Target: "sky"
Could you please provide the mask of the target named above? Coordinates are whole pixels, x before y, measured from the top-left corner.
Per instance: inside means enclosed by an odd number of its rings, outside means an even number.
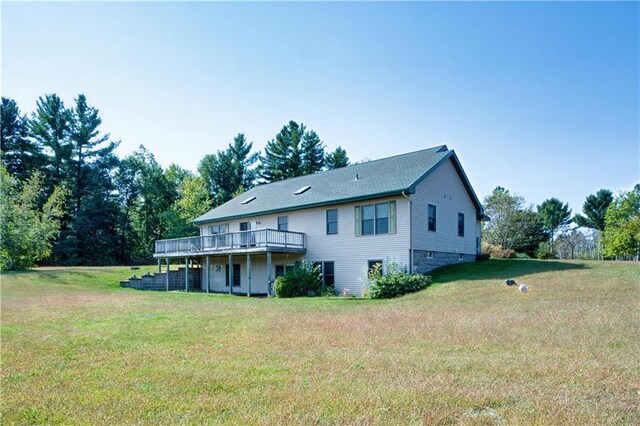
[[[127,156],[143,143],[163,166],[175,163],[194,172],[201,157],[225,148],[240,131],[261,151],[289,119],[301,122],[318,133],[330,151],[341,145],[352,160],[375,159],[444,144],[456,151],[480,199],[500,184],[535,205],[552,196],[569,203],[575,214],[580,211],[586,196],[600,189],[627,190],[640,180],[640,3],[414,3],[270,3],[173,3],[169,2],[49,3],[1,3],[2,42],[1,95],[15,99],[24,113],[33,112],[38,96],[55,92],[70,106],[80,92],[100,111],[104,130],[121,143],[117,153]]]

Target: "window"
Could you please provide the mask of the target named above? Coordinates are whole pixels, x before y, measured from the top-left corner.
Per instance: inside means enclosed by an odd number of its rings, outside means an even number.
[[[241,273],[240,264],[234,264],[233,267],[233,287],[239,287],[241,284]],[[226,264],[226,270],[225,268],[226,274],[226,284],[225,282],[226,287],[229,287],[229,266],[230,265]]]
[[[227,224],[221,224],[223,225],[218,225],[210,226],[209,229],[209,234],[212,235],[227,233],[229,225]]]
[[[396,201],[386,202],[355,207],[356,236],[367,235],[396,233]]]
[[[388,203],[379,203],[375,205],[376,216],[376,220],[375,233],[378,234],[388,234]]]
[[[370,235],[374,234],[374,225],[375,223],[374,218],[374,214],[375,214],[373,205],[362,206],[362,228],[361,235]]]
[[[428,204],[428,230],[431,231],[435,232],[436,230],[436,206],[431,204]]]
[[[458,213],[458,236],[464,237],[464,214],[462,213]]]
[[[377,266],[375,265],[379,265],[380,271],[382,274],[383,261],[381,260],[368,260],[368,272],[369,272]]]
[[[330,209],[326,211],[326,234],[338,234],[338,209]]]
[[[334,263],[333,261],[320,261],[316,262],[313,262],[313,267],[320,266],[320,271],[324,286],[333,288],[335,284],[335,280]]]
[[[277,224],[278,230],[283,231],[287,231],[288,229],[288,216],[281,216],[277,218]]]
[[[276,278],[282,276],[286,273],[286,269],[285,265],[276,265],[275,268],[275,276]]]
[[[428,259],[432,259],[433,257],[433,251],[428,251],[426,252],[426,256]]]
[[[461,261],[465,260],[464,259],[464,255],[463,254],[459,254],[458,260]]]
[[[245,205],[251,202],[257,198],[254,196],[252,196],[248,198],[241,202],[242,205]]]

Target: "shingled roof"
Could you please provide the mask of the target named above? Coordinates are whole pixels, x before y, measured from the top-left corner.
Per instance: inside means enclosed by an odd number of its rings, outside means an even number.
[[[202,223],[227,220],[301,209],[388,196],[413,193],[416,185],[441,163],[451,158],[478,210],[478,215],[482,215],[482,208],[453,150],[448,150],[446,145],[436,147],[353,165],[341,168],[257,186],[195,219],[193,223]]]

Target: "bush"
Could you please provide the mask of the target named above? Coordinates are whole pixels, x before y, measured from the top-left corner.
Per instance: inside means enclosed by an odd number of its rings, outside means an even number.
[[[491,258],[516,258],[517,256],[516,252],[511,249],[504,249],[499,245],[491,245],[483,242],[482,249],[483,247],[483,252],[489,254]]]
[[[491,256],[487,253],[484,253],[476,255],[476,261],[481,261],[488,260],[490,257]]]
[[[406,274],[406,268],[401,267],[396,263],[389,263],[386,274],[382,275],[382,267],[379,263],[369,271],[368,278],[370,284],[366,295],[374,299],[383,298],[390,298],[421,290],[427,287],[431,281],[430,277],[419,274]]]
[[[277,297],[286,298],[290,297],[317,296],[322,295],[322,278],[320,272],[320,265],[314,266],[309,261],[304,261],[288,269],[286,273],[275,280],[274,286]]]
[[[539,259],[549,259],[553,258],[553,254],[551,250],[550,245],[547,243],[540,243],[536,252],[536,257]]]

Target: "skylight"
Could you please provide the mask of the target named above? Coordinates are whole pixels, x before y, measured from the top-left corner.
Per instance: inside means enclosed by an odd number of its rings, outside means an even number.
[[[255,195],[250,197],[241,202],[242,205],[248,204],[249,203],[256,199]]]
[[[311,186],[305,186],[303,187],[302,187],[296,191],[295,190],[294,195],[299,195],[305,192],[311,188]]]

